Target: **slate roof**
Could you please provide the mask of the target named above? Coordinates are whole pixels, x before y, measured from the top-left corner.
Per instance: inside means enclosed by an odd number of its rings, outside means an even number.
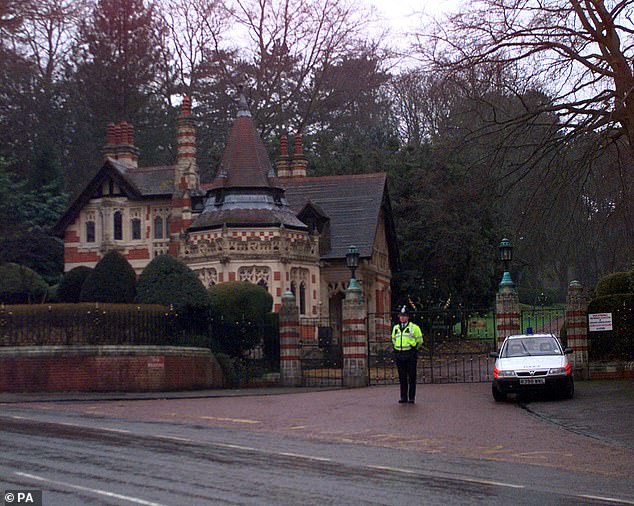
[[[134,168],[125,168],[122,175],[138,188],[140,193],[144,196],[161,196],[159,195],[171,196],[174,189],[174,166],[158,166],[154,167]]]
[[[103,181],[110,177],[115,180],[126,195],[133,199],[138,199],[148,197],[171,197],[174,189],[174,166],[164,166],[137,168],[132,168],[125,164],[113,159],[108,158],[83,190],[71,201],[66,210],[52,230],[54,235],[62,236],[66,227],[73,222],[82,209],[90,200]]]
[[[330,220],[331,250],[321,257],[327,259],[344,258],[351,244],[358,247],[361,258],[371,258],[381,207],[385,206],[386,229],[391,261],[394,265],[398,263],[398,255],[393,222],[391,216],[389,198],[387,193],[385,172],[369,174],[311,177],[279,178],[278,183],[286,189],[285,194],[290,206],[295,213],[299,213],[309,201],[317,205]]]

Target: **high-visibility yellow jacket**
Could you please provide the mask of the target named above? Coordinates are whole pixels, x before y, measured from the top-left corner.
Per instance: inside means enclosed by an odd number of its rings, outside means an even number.
[[[401,330],[401,325],[397,324],[393,327],[392,334],[392,340],[393,346],[396,351],[407,351],[413,349],[419,349],[423,343],[423,339],[421,330],[419,326],[411,322],[408,322],[407,326]]]

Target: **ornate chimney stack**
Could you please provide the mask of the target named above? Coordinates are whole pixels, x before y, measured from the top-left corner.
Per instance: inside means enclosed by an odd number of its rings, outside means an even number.
[[[291,159],[291,177],[306,177],[306,168],[308,164],[308,160],[305,156],[303,152],[302,137],[300,132],[297,132],[295,136],[294,143],[294,152]]]
[[[195,189],[199,189],[200,185],[199,175],[196,160],[196,131],[194,119],[192,117],[192,103],[190,97],[184,96],[182,101],[181,110],[177,124],[177,139],[176,182],[176,187],[180,186],[182,182],[182,178],[185,178],[186,187],[190,190]]]
[[[276,168],[278,177],[291,177],[290,157],[288,152],[287,135],[283,134],[280,141],[280,155],[275,163]]]
[[[102,150],[104,159],[111,158],[119,161],[133,168],[138,167],[138,162],[139,150],[134,144],[134,130],[133,125],[123,121],[117,125],[110,123],[107,128],[106,139],[106,143]]]

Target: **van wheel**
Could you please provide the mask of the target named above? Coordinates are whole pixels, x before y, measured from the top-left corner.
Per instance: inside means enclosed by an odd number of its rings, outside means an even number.
[[[506,400],[507,398],[507,394],[499,390],[495,385],[496,384],[492,384],[492,393],[494,400],[498,402],[502,402]]]

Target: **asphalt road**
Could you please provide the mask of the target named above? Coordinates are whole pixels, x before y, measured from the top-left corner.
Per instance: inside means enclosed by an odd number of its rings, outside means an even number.
[[[0,490],[30,486],[44,491],[44,505],[105,504],[578,504],[634,504],[634,451],[619,439],[603,439],[568,430],[561,422],[545,418],[543,410],[575,412],[592,396],[575,406],[575,400],[559,402],[531,400],[524,410],[517,402],[494,403],[487,385],[421,385],[417,405],[397,405],[395,387],[259,396],[124,401],[42,402],[0,405]]]

